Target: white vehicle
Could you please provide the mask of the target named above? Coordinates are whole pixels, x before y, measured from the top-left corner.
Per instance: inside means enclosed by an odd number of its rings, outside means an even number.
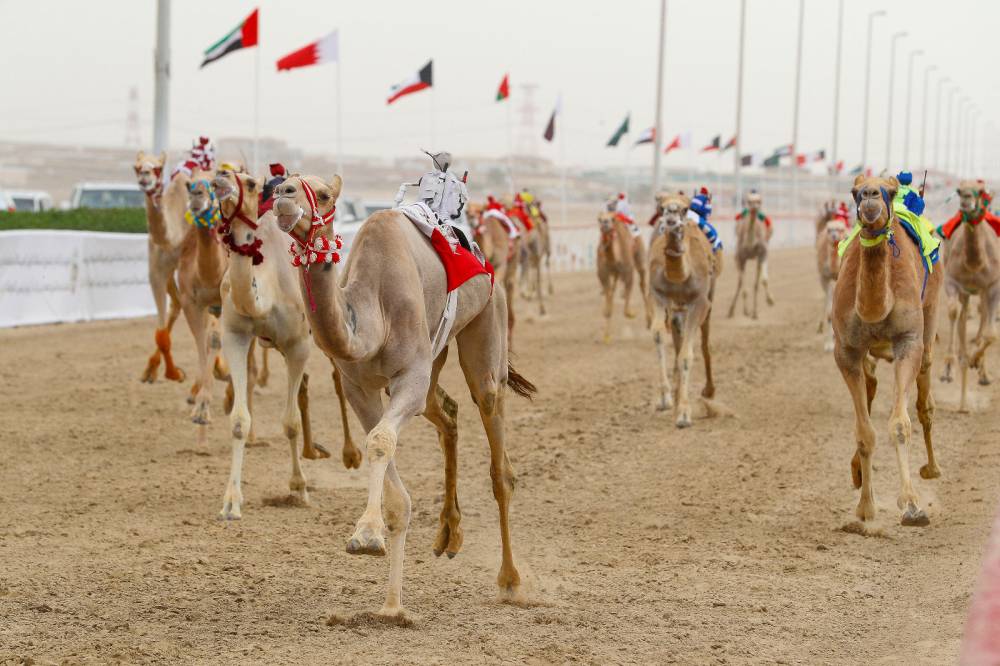
[[[393,208],[393,202],[386,200],[387,201],[368,202],[364,202],[363,206],[365,219],[376,212]]]
[[[138,208],[144,206],[145,196],[136,183],[79,183],[74,189],[67,207],[72,209],[81,208]]]
[[[8,194],[1,190],[0,191],[0,213],[5,212],[14,212],[16,208],[13,198]]]
[[[52,209],[53,205],[52,198],[47,192],[41,191],[15,191],[9,193],[18,212],[42,212]]]

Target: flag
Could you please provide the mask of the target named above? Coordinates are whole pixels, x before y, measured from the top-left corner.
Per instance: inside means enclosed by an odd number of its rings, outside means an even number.
[[[838,174],[842,172],[844,167],[844,163],[843,160],[839,160],[834,166],[834,171],[837,175]]]
[[[741,166],[753,166],[757,161],[755,154],[746,154],[741,156],[740,160]]]
[[[763,165],[765,168],[769,168],[778,167],[780,164],[781,154],[775,153],[763,161]]]
[[[258,42],[258,16],[259,8],[255,10],[239,25],[221,39],[204,51],[204,59],[200,66],[201,69],[208,64],[215,61],[236,50],[257,46]]]
[[[721,135],[716,135],[708,145],[702,148],[701,152],[704,153],[704,152],[719,151],[721,144]]]
[[[773,156],[783,157],[786,156],[791,156],[793,152],[791,144],[786,144],[776,148],[774,151]]]
[[[664,149],[664,153],[667,154],[675,149],[686,148],[690,147],[691,141],[691,136],[690,132],[684,132],[676,136],[668,146]]]
[[[725,152],[732,148],[736,148],[736,141],[737,137],[734,135],[725,145],[721,150],[721,152]]]
[[[860,164],[853,168],[849,171],[849,175],[855,176],[860,175],[863,171],[863,165]]]
[[[561,95],[557,100],[543,135],[544,139],[549,142],[553,141],[555,133],[555,120],[561,109]]]
[[[387,100],[387,105],[392,103],[404,96],[425,89],[432,87],[432,59],[428,63],[417,72],[398,84],[393,85],[390,89],[390,94]]]
[[[651,127],[642,131],[639,135],[637,140],[634,145],[638,145],[648,143],[653,143],[655,140],[655,127]]]
[[[800,167],[806,164],[809,156],[805,154],[797,154],[796,157],[796,165]]]
[[[607,147],[612,147],[617,146],[622,137],[629,132],[630,116],[628,114],[622,123],[607,143]]]
[[[509,98],[509,75],[505,74],[501,82],[496,95],[496,101],[502,101]]]
[[[338,31],[336,30],[321,38],[279,59],[276,64],[278,71],[291,69],[325,63],[339,61],[339,38]]]
[[[821,149],[810,154],[811,161],[815,162],[826,160],[825,149]]]

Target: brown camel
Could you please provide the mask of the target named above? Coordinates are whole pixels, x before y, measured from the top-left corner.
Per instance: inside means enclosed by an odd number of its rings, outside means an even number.
[[[494,268],[496,282],[504,285],[508,300],[507,304],[508,318],[508,347],[512,347],[513,331],[515,322],[514,305],[514,297],[518,264],[515,260],[520,254],[523,235],[519,234],[513,238],[506,224],[497,214],[486,210],[481,204],[469,203],[466,209],[467,217],[472,225],[475,238],[486,258]]]
[[[633,319],[636,315],[631,303],[635,272],[639,276],[640,297],[643,301],[647,327],[652,325],[652,306],[648,291],[648,266],[645,244],[641,236],[632,234],[628,224],[617,218],[613,212],[602,212],[598,217],[600,232],[600,239],[596,254],[597,275],[602,287],[604,300],[603,313],[605,323],[603,339],[606,344],[611,342],[613,299],[620,280],[624,286],[624,313],[626,318]]]
[[[216,378],[229,380],[229,372],[220,356],[221,341],[217,331],[215,317],[221,313],[220,286],[228,265],[227,252],[217,234],[218,204],[209,181],[210,173],[198,169],[193,172],[189,189],[189,208],[188,219],[192,222],[195,252],[182,254],[178,270],[178,278],[181,306],[194,339],[199,361],[198,377],[192,389],[194,404],[191,414],[192,422],[199,426],[198,435],[199,442],[205,441],[210,420],[210,405],[213,370]]]
[[[769,290],[768,268],[767,264],[768,246],[772,233],[767,217],[763,214],[761,194],[749,191],[744,198],[745,209],[737,217],[736,230],[736,263],[738,274],[737,288],[728,312],[728,317],[733,318],[737,301],[742,292],[744,315],[758,319],[758,292],[762,282],[767,304],[772,306],[775,302]],[[757,269],[754,285],[753,306],[752,311],[748,305],[748,296],[743,284],[745,267],[749,260],[757,260]]]
[[[303,265],[301,283],[313,336],[320,348],[335,361],[343,373],[346,395],[367,433],[366,452],[369,463],[368,505],[346,547],[350,554],[386,555],[386,531],[390,564],[388,591],[381,613],[388,616],[401,616],[402,574],[405,541],[411,513],[411,501],[396,469],[395,454],[401,429],[413,416],[421,413],[436,426],[445,458],[445,496],[434,552],[454,556],[462,546],[461,516],[457,499],[457,406],[438,385],[438,376],[446,360],[448,347],[432,358],[432,339],[448,301],[444,267],[425,235],[399,210],[378,211],[368,218],[356,236],[341,276],[332,250],[336,243],[330,221],[343,181],[336,175],[328,184],[319,177],[292,177],[275,188],[274,210],[278,226],[308,247],[296,259]],[[457,287],[457,305],[446,343],[454,339],[468,387],[479,410],[490,447],[493,492],[499,507],[502,562],[497,581],[503,595],[518,592],[521,580],[513,560],[508,514],[515,479],[504,446],[505,387],[527,397],[536,389],[510,367],[507,349],[505,292],[501,284],[493,286],[489,275],[479,274]],[[381,400],[384,391],[389,394],[387,405]]]
[[[930,522],[911,483],[908,454],[912,425],[906,409],[911,383],[917,383],[917,412],[922,427],[928,462],[919,471],[925,480],[941,476],[934,456],[931,431],[934,409],[930,373],[937,318],[938,297],[943,278],[940,266],[927,276],[918,246],[905,231],[889,205],[899,188],[896,178],[856,177],[852,193],[857,204],[861,234],[846,248],[834,293],[833,322],[835,341],[834,357],[853,399],[857,448],[851,464],[853,483],[862,490],[855,515],[863,522],[874,520],[876,511],[872,488],[872,460],[876,439],[870,416],[877,383],[872,356],[892,361],[895,375],[894,403],[889,422],[889,436],[895,447],[901,485],[897,503],[902,512],[902,525],[923,526]]]
[[[946,243],[945,272],[945,290],[953,306],[949,308],[950,336],[943,380],[951,382],[951,368],[955,361],[954,350],[956,337],[958,342],[958,363],[961,379],[960,413],[967,412],[967,389],[968,371],[970,367],[978,370],[980,385],[990,384],[985,361],[986,351],[997,339],[995,322],[1000,302],[1000,240],[989,225],[981,223],[986,206],[982,182],[967,180],[959,183],[957,190],[963,222],[958,225]],[[974,341],[975,350],[969,353],[966,328],[968,319],[970,298],[978,294],[980,303],[980,322],[979,331]]]
[[[840,220],[830,217],[818,231],[815,244],[817,265],[821,287],[824,293],[824,307],[818,327],[818,332],[822,334],[824,330],[828,330],[828,336],[824,344],[824,351],[833,351],[834,345],[832,325],[830,325],[832,309],[834,283],[836,282],[840,267],[840,257],[838,251],[838,245],[846,234],[846,228]]]
[[[673,382],[676,387],[674,396],[668,374],[663,328],[658,328],[653,335],[660,363],[661,395],[658,409],[665,410],[673,406],[676,427],[683,429],[692,425],[692,412],[689,399],[690,370],[694,359],[693,347],[696,331],[701,328],[701,346],[707,380],[701,396],[709,399],[714,397],[715,391],[712,374],[710,342],[710,322],[716,281],[722,270],[722,252],[714,253],[706,236],[687,216],[690,200],[681,194],[667,194],[657,197],[661,217],[649,251],[650,292],[664,311],[664,327],[670,327],[675,353]]]
[[[538,299],[539,315],[544,316],[546,312],[543,288],[543,267],[549,242],[549,238],[547,225],[540,226],[528,216],[532,225],[532,229],[522,228],[522,236],[520,246],[520,268],[521,295],[526,300]]]
[[[222,308],[223,350],[232,374],[235,398],[231,413],[232,435],[232,464],[220,514],[221,519],[239,519],[242,515],[241,471],[245,445],[253,425],[252,400],[254,377],[248,366],[255,339],[265,348],[275,347],[285,359],[288,371],[285,411],[282,421],[289,444],[292,466],[289,488],[302,503],[308,503],[306,480],[300,467],[297,446],[300,422],[303,439],[302,457],[309,459],[327,458],[330,454],[321,446],[312,442],[309,415],[308,376],[304,371],[313,344],[296,272],[287,260],[288,237],[276,227],[272,211],[258,219],[258,197],[263,183],[247,174],[220,168],[212,182],[221,207],[223,241],[230,250],[229,268],[221,286]],[[333,364],[333,377],[339,400],[344,433],[342,460],[346,468],[360,468],[362,455],[351,439],[340,373]]]
[[[161,360],[165,363],[165,379],[182,382],[186,375],[174,362],[171,351],[171,330],[181,310],[175,275],[183,252],[194,254],[195,246],[189,228],[184,221],[184,214],[188,206],[187,190],[191,180],[184,174],[177,174],[164,187],[162,175],[166,159],[165,152],[156,157],[139,150],[133,167],[139,186],[145,194],[145,205],[148,233],[148,275],[157,312],[157,326],[154,337],[156,349],[149,359],[141,377],[142,382],[155,382]],[[170,300],[169,309],[167,303],[168,295]]]

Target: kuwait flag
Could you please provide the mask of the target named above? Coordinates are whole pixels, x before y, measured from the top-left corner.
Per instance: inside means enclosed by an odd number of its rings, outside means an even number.
[[[653,143],[655,140],[655,127],[649,127],[640,133],[637,140],[634,145],[637,145],[649,143]]]
[[[398,84],[393,85],[390,89],[390,94],[387,100],[387,104],[391,104],[403,96],[428,88],[432,87],[432,59],[427,64],[416,73]]]
[[[277,61],[277,67],[279,71],[325,63],[339,61],[339,32],[335,30],[326,36],[283,57]]]
[[[204,59],[200,66],[201,69],[208,64],[215,61],[232,52],[244,48],[258,46],[258,13],[259,9],[255,9],[245,20],[228,34],[210,47],[204,53]]]
[[[629,132],[630,116],[628,114],[622,123],[615,132],[606,145],[609,147],[613,147],[617,146],[622,137]]]
[[[701,151],[702,153],[707,152],[715,151],[719,151],[721,147],[721,135],[716,135],[707,146],[704,147]]]
[[[505,74],[499,86],[496,96],[496,101],[502,101],[509,98],[509,75]]]
[[[732,148],[735,148],[736,144],[736,138],[735,134],[725,145],[721,150],[721,152],[725,152]]]

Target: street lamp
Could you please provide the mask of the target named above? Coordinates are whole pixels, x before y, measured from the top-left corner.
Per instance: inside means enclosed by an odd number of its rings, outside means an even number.
[[[925,72],[923,90],[922,118],[921,139],[921,146],[920,165],[921,169],[927,169],[926,152],[926,142],[928,107],[927,104],[929,80],[929,76],[932,71],[936,70],[936,66],[932,65],[926,68]]]
[[[838,21],[834,84],[833,138],[832,142],[831,161],[834,175],[837,176],[838,150],[839,126],[840,89],[841,69],[841,61],[843,30],[843,22],[844,0],[839,0],[838,7]]]
[[[904,137],[903,168],[909,168],[909,153],[912,103],[912,89],[913,67],[915,58],[919,55],[924,54],[923,50],[915,50],[910,54],[907,78],[906,117]]]
[[[944,166],[940,149],[940,141],[941,115],[942,89],[944,84],[950,82],[950,78],[946,77],[938,80],[937,93],[937,97],[935,125],[935,132],[934,161],[936,166],[939,171],[944,171]]]
[[[869,13],[868,22],[867,51],[865,76],[865,88],[863,117],[862,156],[862,172],[867,166],[868,127],[870,94],[871,62],[873,24],[875,18],[886,14],[885,10],[878,10],[873,12]]]
[[[892,35],[890,46],[889,89],[889,96],[887,108],[886,154],[884,168],[889,169],[891,165],[892,125],[892,119],[893,103],[895,84],[895,73],[894,68],[895,64],[896,44],[899,39],[906,36],[906,32],[901,31]]]
[[[953,102],[957,88],[952,85],[948,95],[948,114],[945,132],[946,139],[945,144],[944,168],[945,174],[951,174],[951,149],[952,123],[954,106]]]

